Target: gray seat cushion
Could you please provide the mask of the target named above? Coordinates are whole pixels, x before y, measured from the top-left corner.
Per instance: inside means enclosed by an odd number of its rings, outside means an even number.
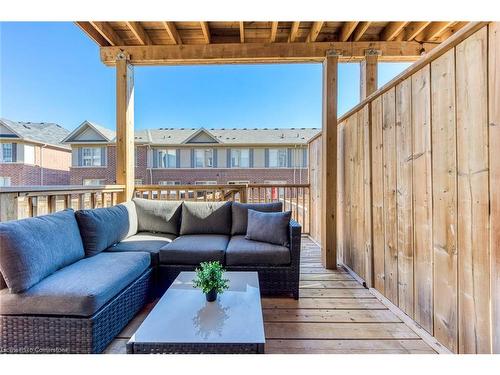
[[[231,202],[183,202],[182,215],[180,235],[199,234],[220,234],[229,235],[231,230]]]
[[[49,215],[0,223],[0,271],[4,278],[6,284],[12,293],[19,293],[29,288],[56,271],[75,262],[84,257],[84,250],[74,211],[68,209]]]
[[[83,210],[80,210],[75,213],[83,242],[86,256],[92,256],[97,254],[114,244],[119,242],[127,237],[130,227],[130,221],[127,207],[123,205],[117,205],[112,207]]]
[[[110,247],[105,251],[118,252],[149,252],[151,259],[151,263],[154,267],[159,264],[159,251],[160,249],[174,240],[176,236],[172,234],[162,233],[138,232],[137,234],[125,239],[117,244]]]
[[[226,251],[226,266],[246,266],[269,265],[286,265],[290,264],[290,252],[288,248],[283,246],[268,243],[249,240],[245,239],[245,236],[239,235],[231,238]]]
[[[17,294],[11,294],[5,289],[0,292],[0,314],[13,315],[46,315],[91,316],[109,301],[139,277],[150,266],[150,256],[146,253],[110,253],[104,252],[95,256],[83,259],[54,273],[23,293]]]
[[[138,198],[134,198],[133,201],[136,207],[138,222],[138,232],[155,232],[168,233],[176,235],[179,234],[182,205],[182,201],[169,201],[151,200]]]
[[[231,235],[245,235],[247,231],[248,210],[250,209],[261,212],[282,212],[282,202],[262,203],[245,203],[233,202],[232,207],[232,222]]]
[[[179,237],[171,243],[160,250],[160,264],[188,265],[197,265],[201,262],[210,261],[215,261],[224,262],[224,253],[227,247],[229,241],[229,237],[225,235],[187,235]]]
[[[289,228],[291,216],[291,211],[281,212],[260,212],[249,209],[248,212],[248,219],[247,232],[245,238],[251,240],[265,242],[283,246],[288,246],[289,242]]]

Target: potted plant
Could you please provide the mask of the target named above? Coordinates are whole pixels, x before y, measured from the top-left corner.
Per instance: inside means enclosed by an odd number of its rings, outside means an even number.
[[[225,271],[222,266],[217,260],[213,262],[204,262],[200,263],[200,268],[196,268],[196,278],[193,280],[195,288],[200,288],[205,295],[208,302],[214,302],[217,298],[217,293],[223,293],[223,291],[229,287],[228,283],[229,279],[224,279],[223,275]]]

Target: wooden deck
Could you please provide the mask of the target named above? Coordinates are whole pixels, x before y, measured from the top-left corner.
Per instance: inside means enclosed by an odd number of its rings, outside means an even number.
[[[320,261],[319,246],[304,236],[302,250],[300,299],[297,301],[290,298],[262,298],[266,337],[266,353],[375,353],[409,353],[428,354],[436,352],[393,313],[389,310],[345,270],[330,271],[323,268]],[[105,353],[125,353],[125,344],[152,308],[151,304],[145,308],[118,336],[107,349]]]

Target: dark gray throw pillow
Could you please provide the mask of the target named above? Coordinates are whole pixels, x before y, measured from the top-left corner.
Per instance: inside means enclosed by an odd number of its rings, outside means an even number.
[[[77,261],[84,258],[84,251],[78,227],[73,209],[67,209],[54,214],[0,223],[0,270],[11,293],[19,293],[28,289],[56,271]]]
[[[291,217],[291,211],[281,212],[260,212],[249,209],[248,212],[248,222],[247,231],[245,239],[271,243],[284,246],[289,246],[289,225]]]
[[[178,235],[179,233],[182,205],[182,201],[167,201],[153,200],[138,198],[134,198],[133,201],[136,207],[138,222],[138,232],[153,232],[166,233]]]
[[[182,215],[180,235],[197,234],[220,234],[229,235],[231,231],[231,202],[183,202]]]
[[[247,231],[247,226],[248,210],[250,209],[261,212],[282,212],[282,202],[262,203],[245,203],[233,202],[232,207],[232,224],[231,235],[245,235]]]
[[[80,210],[75,213],[83,242],[86,256],[92,256],[101,252],[111,246],[125,239],[129,231],[130,226],[128,210],[124,205],[118,205],[108,208],[103,208]]]

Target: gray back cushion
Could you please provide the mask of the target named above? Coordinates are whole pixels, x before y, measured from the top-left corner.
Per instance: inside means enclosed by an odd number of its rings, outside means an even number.
[[[85,254],[74,211],[69,209],[48,215],[0,223],[0,271],[3,276],[8,287],[12,293],[18,293],[26,290],[54,272],[83,258]]]
[[[182,215],[180,235],[195,234],[220,234],[229,235],[231,231],[231,202],[183,202]]]
[[[274,244],[289,247],[289,225],[291,217],[291,211],[270,213],[259,212],[254,210],[248,210],[248,220],[247,233],[245,237],[246,239]]]
[[[257,203],[253,204],[249,203],[245,203],[233,202],[232,207],[232,224],[231,235],[245,235],[247,231],[247,226],[248,210],[250,209],[261,212],[282,212],[282,202],[264,203]]]
[[[124,203],[119,204],[125,207],[127,211],[129,219],[129,226],[128,231],[125,238],[127,238],[136,234],[137,234],[138,230],[138,221],[136,207],[133,201],[128,201]]]
[[[137,213],[138,227],[138,232],[152,232],[167,233],[177,235],[179,234],[180,223],[182,207],[182,201],[171,201],[151,200],[138,198],[134,198],[133,202],[135,203]]]
[[[130,227],[130,222],[127,208],[122,204],[111,207],[83,210],[77,211],[75,215],[77,220],[83,242],[86,256],[91,256],[95,255],[126,238]]]

